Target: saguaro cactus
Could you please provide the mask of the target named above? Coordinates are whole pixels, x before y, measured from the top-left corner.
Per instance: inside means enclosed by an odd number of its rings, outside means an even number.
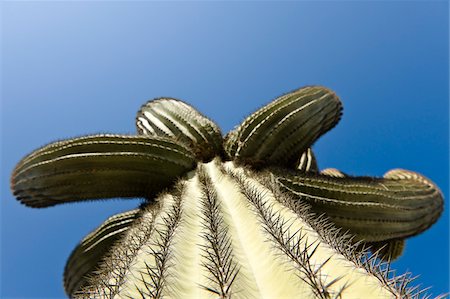
[[[390,171],[380,178],[353,177],[334,169],[319,170],[311,146],[322,135],[336,125],[341,116],[341,102],[333,92],[323,87],[314,86],[303,88],[282,96],[255,112],[224,138],[216,125],[187,104],[179,100],[163,98],[148,102],[139,111],[136,119],[139,136],[96,135],[55,142],[33,152],[18,163],[11,177],[12,192],[23,204],[33,207],[45,207],[67,202],[109,197],[143,197],[147,199],[138,209],[112,216],[81,241],[70,256],[65,269],[64,283],[68,296],[75,298],[386,298],[410,298],[420,296],[421,291],[408,286],[408,275],[392,276],[388,262],[400,255],[406,238],[420,233],[432,225],[442,212],[443,200],[440,190],[430,180],[414,172],[398,169]]]

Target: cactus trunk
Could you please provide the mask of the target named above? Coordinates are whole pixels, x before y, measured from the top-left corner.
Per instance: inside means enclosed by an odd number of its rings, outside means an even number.
[[[339,235],[334,227],[314,217],[307,207],[279,191],[275,185],[266,186],[252,173],[229,162],[222,163],[217,159],[206,164],[200,163],[195,171],[188,173],[185,180],[181,180],[171,192],[161,194],[156,201],[143,208],[138,218],[106,252],[104,257],[98,260],[99,272],[82,282],[85,287],[71,295],[77,298],[95,297],[102,298],[266,298],[393,298],[402,296],[403,290],[387,279],[388,272],[363,264],[360,259],[362,253],[346,238]],[[66,269],[66,282],[72,277],[83,277],[74,269]],[[75,252],[69,264],[84,256]],[[332,242],[333,236],[341,238],[339,242]]]

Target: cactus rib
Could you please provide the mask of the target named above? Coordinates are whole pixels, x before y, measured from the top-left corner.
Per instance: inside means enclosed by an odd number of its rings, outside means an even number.
[[[204,257],[207,261],[202,263],[212,275],[211,280],[212,286],[205,286],[205,289],[216,294],[222,299],[231,298],[232,294],[232,287],[237,275],[239,271],[232,249],[231,239],[227,228],[221,215],[221,209],[214,185],[202,165],[198,170],[199,183],[202,190],[202,202],[204,206],[203,211],[203,224],[205,229],[202,236],[207,242],[203,249],[204,253]]]

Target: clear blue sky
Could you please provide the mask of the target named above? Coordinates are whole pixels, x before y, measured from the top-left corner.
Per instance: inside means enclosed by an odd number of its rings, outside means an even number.
[[[2,2],[1,194],[1,298],[63,298],[62,277],[65,262],[71,251],[82,238],[110,215],[136,207],[140,200],[91,202],[64,205],[46,209],[33,209],[20,205],[9,192],[9,175],[15,164],[31,151],[54,140],[99,132],[134,133],[135,112],[147,100],[161,95],[183,99],[217,122],[225,133],[243,120],[245,116],[280,94],[305,85],[320,84],[335,90],[345,104],[342,122],[315,145],[320,168],[335,167],[354,175],[381,175],[390,169],[400,167],[420,172],[434,180],[442,189],[446,202],[445,214],[429,231],[408,241],[405,254],[394,266],[400,274],[409,269],[424,287],[431,286],[435,295],[449,291],[449,238],[448,218],[449,178],[449,147],[448,5],[447,1],[306,2],[47,2]]]

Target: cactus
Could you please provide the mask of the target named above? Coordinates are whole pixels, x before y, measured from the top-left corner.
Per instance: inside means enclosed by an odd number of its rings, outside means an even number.
[[[164,98],[153,100],[141,107],[136,119],[139,136],[96,135],[55,142],[33,152],[18,163],[11,177],[12,193],[24,204],[31,207],[45,207],[67,202],[118,197],[143,197],[147,199],[138,209],[112,216],[80,242],[69,257],[64,273],[64,284],[67,294],[73,298],[389,298],[416,298],[423,292],[408,285],[411,279],[408,275],[394,276],[389,262],[401,255],[406,238],[419,234],[436,222],[443,210],[443,199],[438,187],[422,175],[407,170],[395,169],[378,178],[350,176],[336,169],[319,170],[316,159],[311,147],[318,138],[336,125],[341,116],[342,106],[339,98],[331,91],[318,85],[299,89],[280,97],[253,113],[224,138],[216,125],[189,105],[176,99]]]

